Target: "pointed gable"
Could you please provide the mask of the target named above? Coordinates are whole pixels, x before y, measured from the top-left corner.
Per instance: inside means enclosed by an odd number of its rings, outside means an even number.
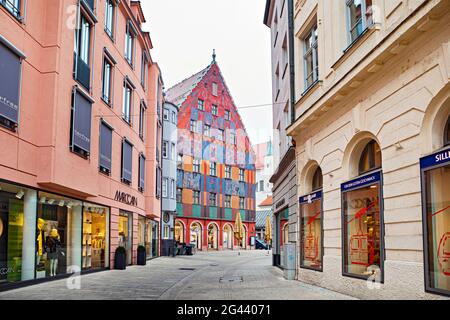
[[[199,146],[195,146],[196,137],[189,137],[191,120],[196,121],[197,128],[194,135],[204,135],[205,126],[210,133],[211,139],[202,137],[203,158],[211,158],[211,161],[229,164],[236,162],[250,170],[254,169],[255,154],[244,125],[217,62],[213,61],[208,67],[170,88],[166,93],[166,101],[171,102],[179,107],[178,122],[178,129],[185,130],[186,134],[179,134],[179,150],[181,154],[198,157]],[[199,99],[204,101],[204,110],[198,110],[198,104]],[[214,139],[221,135],[223,131],[224,142]],[[225,119],[225,114],[229,112],[230,116],[229,121]]]

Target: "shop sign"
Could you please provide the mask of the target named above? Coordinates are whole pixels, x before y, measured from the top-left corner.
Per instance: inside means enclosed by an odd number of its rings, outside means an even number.
[[[311,203],[314,201],[315,201],[322,198],[322,191],[318,191],[311,194],[303,196],[299,198],[300,204]]]
[[[136,197],[126,193],[118,190],[115,195],[115,200],[122,203],[126,203],[125,204],[137,207],[138,205],[137,199]]]
[[[343,192],[364,187],[375,184],[381,180],[381,172],[376,172],[371,174],[370,174],[341,184],[341,191]]]
[[[285,204],[285,200],[283,197],[283,199],[276,203],[276,209],[278,209],[284,205]]]
[[[441,151],[423,158],[420,161],[420,165],[421,169],[424,169],[450,162],[450,149],[446,149],[448,150]]]

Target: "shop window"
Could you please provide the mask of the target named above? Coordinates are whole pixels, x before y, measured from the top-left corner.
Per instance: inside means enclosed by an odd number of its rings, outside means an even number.
[[[127,264],[130,265],[132,264],[132,232],[133,226],[132,217],[132,213],[128,213],[123,211],[121,211],[119,215],[118,231],[119,237],[119,246],[125,248],[126,252],[127,260]]]
[[[374,173],[354,180],[341,185],[341,191],[343,195],[343,219],[342,223],[343,239],[344,243],[343,250],[343,274],[349,276],[366,279],[370,276],[374,275],[382,282],[383,262],[383,242],[382,244],[383,234],[382,221],[381,170]]]
[[[315,191],[314,193],[300,197],[300,223],[302,243],[301,249],[300,266],[304,268],[321,271],[323,267],[322,263],[323,259],[323,222],[322,199],[322,186],[321,182],[322,172],[320,168],[317,168],[313,177],[312,186]]]
[[[138,219],[138,245],[141,246],[145,246],[146,241],[145,237],[146,229],[146,218],[143,216],[139,216]]]
[[[444,140],[444,144],[445,146],[450,145],[450,117],[449,115],[445,129]]]
[[[0,284],[0,289],[2,284],[17,282],[23,280],[29,280],[34,278],[34,262],[36,239],[29,237],[28,243],[25,242],[24,234],[36,228],[36,203],[37,193],[36,191],[5,183],[0,183]],[[45,238],[41,243],[41,249],[43,249]],[[28,259],[24,254],[30,257],[34,259]]]
[[[82,266],[82,255],[80,251],[82,240],[82,222],[83,206],[81,202],[76,200],[48,193],[39,192],[37,231],[37,250],[36,267],[36,278],[55,277],[53,276],[75,272],[75,270],[71,270],[71,266]]]
[[[104,207],[87,203],[83,203],[83,225],[82,248],[82,269],[87,270],[103,269],[109,266],[109,209]]]
[[[448,181],[450,181],[450,150],[448,149],[424,158],[420,162],[422,173],[422,178],[424,190],[422,192],[423,202],[423,220],[425,224],[425,233],[424,237],[426,282],[426,287],[427,291],[446,295],[450,295],[450,187]]]
[[[359,174],[363,174],[381,168],[382,164],[381,150],[379,145],[373,140],[367,144],[362,153],[360,158],[359,165]]]
[[[151,253],[150,257],[153,258],[158,256],[159,248],[159,243],[158,239],[159,231],[159,223],[156,221],[151,220]]]
[[[200,224],[195,222],[195,223],[192,224],[190,230],[190,244],[194,246],[197,249],[201,250],[202,246],[202,228]]]
[[[184,235],[184,226],[180,221],[176,221],[175,224],[174,233],[174,237],[175,241],[179,243],[183,243],[185,242]]]

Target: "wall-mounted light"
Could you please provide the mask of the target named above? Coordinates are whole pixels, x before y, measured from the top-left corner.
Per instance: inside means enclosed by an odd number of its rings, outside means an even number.
[[[40,198],[40,203],[43,204],[46,202],[46,197],[44,196]]]
[[[54,199],[49,199],[48,202],[48,204],[52,205],[55,201]]]
[[[65,201],[64,200],[60,200],[58,205],[61,207],[63,207],[65,203]]]
[[[22,199],[23,195],[24,197],[25,192],[22,190],[21,190],[16,194],[16,198],[18,199]]]
[[[72,201],[69,201],[66,205],[67,208],[71,209],[74,204]]]

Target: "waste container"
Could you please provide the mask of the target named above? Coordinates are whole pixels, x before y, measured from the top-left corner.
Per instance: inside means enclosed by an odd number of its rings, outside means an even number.
[[[115,252],[114,265],[114,269],[119,270],[125,270],[126,268],[126,249],[123,247],[118,247]]]
[[[143,246],[139,246],[137,250],[137,265],[146,265],[146,248]]]
[[[284,278],[288,280],[294,280],[295,278],[296,270],[296,245],[293,243],[288,243],[283,245],[283,257],[284,259],[283,264],[284,274]]]

